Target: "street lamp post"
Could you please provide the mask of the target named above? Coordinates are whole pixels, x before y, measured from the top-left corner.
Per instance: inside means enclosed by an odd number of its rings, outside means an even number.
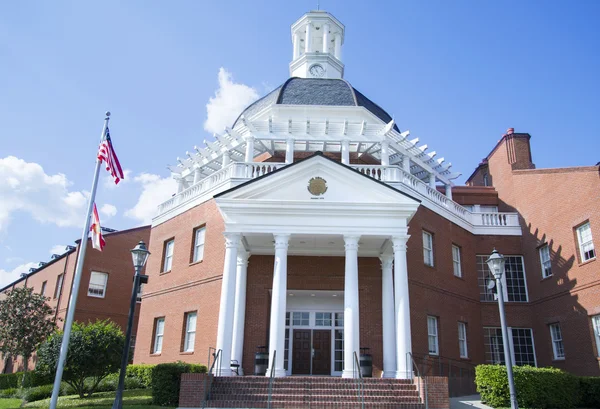
[[[505,361],[507,371],[511,406],[511,409],[518,409],[515,386],[514,382],[512,364],[512,359],[509,346],[509,337],[505,319],[504,302],[504,295],[501,278],[505,271],[505,261],[504,256],[498,253],[495,248],[487,261],[486,261],[496,281],[500,320],[503,339],[503,345]]]
[[[118,386],[114,403],[111,409],[122,409],[122,401],[126,369],[129,359],[131,335],[138,293],[140,284],[148,282],[148,276],[139,274],[145,265],[150,253],[147,249],[144,242],[140,241],[135,248],[131,250],[135,272],[129,311],[128,321],[125,338],[125,346],[122,355],[122,359]]]

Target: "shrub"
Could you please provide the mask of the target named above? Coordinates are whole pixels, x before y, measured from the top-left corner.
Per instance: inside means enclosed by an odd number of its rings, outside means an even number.
[[[53,380],[51,376],[45,375],[37,371],[29,371],[25,373],[23,372],[18,372],[10,374],[0,374],[0,390],[11,388],[16,388],[20,387],[20,383],[24,373],[25,374],[24,387],[32,387],[44,385],[52,382]]]
[[[126,372],[126,380],[129,378],[134,378],[139,380],[144,388],[149,388],[152,384],[152,372],[155,365],[141,364],[136,365],[128,365]]]
[[[581,402],[580,400],[579,405],[580,407],[593,408],[600,408],[600,377],[579,377]]]
[[[19,386],[19,378],[20,380],[19,374],[22,376],[22,373],[13,373],[11,374],[0,374],[0,390],[2,390],[10,388],[15,388]]]
[[[181,362],[173,363],[159,364],[154,367],[152,373],[152,400],[153,404],[163,406],[178,406],[179,400],[179,394],[181,374],[186,373],[206,373],[207,369],[205,365],[189,364]]]
[[[0,390],[0,398],[12,398],[17,396],[18,389],[16,388],[8,388]]]
[[[579,388],[579,381],[577,377],[558,369],[552,368],[538,368],[527,366],[514,367],[514,378],[517,391],[518,406],[544,409],[548,408],[559,409],[573,408],[578,404]],[[506,367],[501,365],[479,365],[476,369],[476,381],[477,389],[480,393],[483,401],[494,407],[510,407],[510,401]]]
[[[41,400],[49,398],[52,396],[53,387],[52,383],[47,385],[44,385],[23,389],[21,396],[24,400],[28,402],[32,402]]]

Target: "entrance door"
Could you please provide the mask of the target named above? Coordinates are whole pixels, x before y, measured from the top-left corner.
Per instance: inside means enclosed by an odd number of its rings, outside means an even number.
[[[313,346],[314,352],[312,362],[312,375],[331,375],[331,330],[313,330]]]
[[[311,373],[310,369],[311,363],[311,330],[299,330],[293,329],[293,359],[292,374],[305,374],[309,375]]]

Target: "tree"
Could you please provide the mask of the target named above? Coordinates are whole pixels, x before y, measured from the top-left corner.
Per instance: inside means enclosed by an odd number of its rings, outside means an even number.
[[[46,304],[47,298],[40,294],[34,293],[32,288],[16,288],[6,293],[6,297],[0,301],[0,351],[5,356],[15,357],[22,356],[24,360],[24,371],[27,371],[28,362],[32,355],[43,341],[55,330],[56,326],[51,317],[53,309]],[[25,374],[21,382],[22,387],[25,379]]]
[[[64,368],[62,379],[76,390],[80,397],[91,396],[101,382],[106,376],[119,370],[121,361],[121,357],[125,342],[125,338],[119,327],[109,320],[99,321],[85,324],[75,322],[72,327],[69,344],[69,348]],[[38,359],[37,370],[44,374],[54,374],[56,370],[63,338],[63,331],[57,331],[44,342],[38,350]],[[92,378],[92,382],[86,386],[85,378]]]

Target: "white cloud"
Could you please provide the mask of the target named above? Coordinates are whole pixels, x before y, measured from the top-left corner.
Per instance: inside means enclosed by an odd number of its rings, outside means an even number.
[[[139,221],[143,224],[149,224],[157,212],[157,206],[171,197],[177,190],[177,185],[175,180],[170,177],[162,178],[159,175],[146,173],[143,173],[133,179],[134,182],[141,184],[142,191],[135,206],[125,212],[126,216]]]
[[[105,219],[109,219],[117,214],[117,207],[111,204],[103,204],[99,211],[104,217],[105,215]]]
[[[38,263],[30,262],[28,263],[22,264],[10,271],[5,271],[7,270],[0,269],[0,289],[7,285],[20,278],[21,273],[28,273],[30,268],[34,268],[38,267]]]
[[[52,247],[49,252],[52,256],[52,254],[57,254],[61,255],[66,252],[66,245],[56,245]]]
[[[210,98],[206,106],[207,112],[207,118],[204,124],[204,129],[212,134],[223,132],[225,126],[231,126],[235,120],[244,109],[253,102],[258,99],[259,95],[255,89],[246,85],[233,82],[232,75],[225,69],[221,66],[218,75],[219,88],[215,91],[215,96]]]
[[[0,218],[0,232],[5,231],[11,219],[13,213],[19,211],[27,213],[36,220],[43,223],[53,223],[60,227],[73,227],[80,226],[83,220],[88,193],[84,191],[69,191],[70,182],[64,174],[47,175],[40,164],[25,161],[12,156],[0,159]]]

